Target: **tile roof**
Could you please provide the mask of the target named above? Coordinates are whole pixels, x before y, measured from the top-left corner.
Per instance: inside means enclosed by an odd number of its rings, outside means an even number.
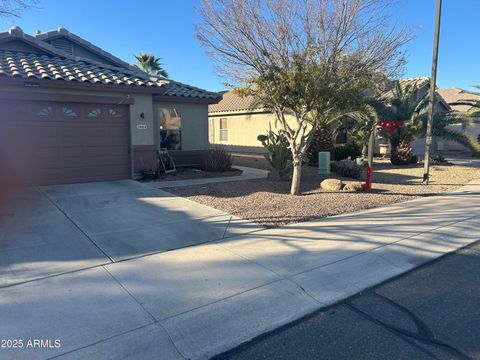
[[[427,77],[419,77],[415,78],[409,78],[391,81],[391,89],[385,92],[381,97],[381,98],[385,99],[389,99],[393,97],[394,93],[395,85],[398,83],[402,89],[406,89],[408,87],[414,87],[418,89],[420,89],[426,86],[429,86],[431,80]]]
[[[255,103],[253,97],[249,96],[243,97],[238,94],[234,90],[230,90],[232,91],[225,92],[222,99],[219,103],[215,104],[209,105],[209,112],[212,113],[219,112],[238,111],[242,111],[251,112],[256,110],[260,110],[262,107]]]
[[[205,90],[158,76],[151,76],[139,69],[121,60],[63,28],[53,31],[39,34],[35,37],[25,34],[20,27],[13,27],[8,31],[0,33],[0,76],[15,77],[27,79],[37,79],[58,80],[96,84],[134,86],[148,88],[162,88],[160,95],[170,97],[179,97],[191,99],[201,99],[207,103],[218,102],[221,98],[221,94]],[[45,41],[59,36],[66,37],[88,48],[107,60],[120,66],[117,66],[90,59],[80,57],[69,54],[51,45]],[[19,51],[1,49],[1,41],[20,40],[40,50],[45,54],[27,53]]]
[[[168,86],[163,96],[175,96],[193,98],[210,99],[215,100],[219,100],[223,97],[221,93],[207,91],[199,88],[171,80],[167,80]]]
[[[83,60],[76,61],[70,58],[65,58],[57,56],[40,55],[31,53],[27,54],[20,52],[14,52],[6,50],[0,50],[0,75],[5,75],[11,77],[19,77],[27,79],[43,79],[73,81],[89,83],[152,87],[161,87],[167,85],[168,81],[152,78],[140,71],[136,72],[123,68],[117,68],[99,63],[94,63]]]
[[[478,95],[472,94],[462,89],[458,88],[447,88],[443,89],[439,89],[438,92],[445,100],[448,104],[455,102],[464,100],[471,101],[480,101],[480,96]],[[451,105],[452,109],[459,111],[469,111],[473,107],[469,105]]]
[[[242,97],[232,90],[224,93],[223,98],[218,104],[209,105],[209,113],[223,112],[244,111],[251,112],[257,110],[262,110],[261,106],[256,105],[253,97],[248,96],[246,97]],[[397,80],[402,88],[409,86],[414,86],[418,88],[422,88],[429,85],[429,77],[420,77],[416,78],[410,78]],[[387,99],[393,96],[393,86],[396,81],[392,81],[391,90],[385,92],[382,97]]]
[[[75,34],[71,33],[66,28],[60,27],[58,29],[41,33],[37,33],[35,36],[36,39],[46,42],[53,40],[60,37],[68,39],[74,42],[83,46],[93,52],[107,59],[115,64],[120,67],[131,68],[132,66],[119,58],[108,52],[100,48],[88,41]]]

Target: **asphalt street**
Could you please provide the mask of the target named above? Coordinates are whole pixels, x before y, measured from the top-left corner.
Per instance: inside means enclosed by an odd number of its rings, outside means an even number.
[[[480,241],[468,247],[443,257],[374,288],[368,290],[327,309],[322,310],[216,357],[215,359],[249,360],[262,359],[293,359],[297,360],[312,359],[480,359]]]

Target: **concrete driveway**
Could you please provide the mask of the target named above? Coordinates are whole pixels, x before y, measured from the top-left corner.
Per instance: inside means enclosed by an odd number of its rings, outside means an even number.
[[[233,217],[228,214],[144,185],[130,180],[121,181],[77,184],[25,189],[0,211],[0,287],[132,258],[215,240],[260,229],[258,225]]]
[[[452,251],[479,240],[480,180],[456,192],[335,217],[266,230],[199,245],[118,262],[8,287],[0,288],[0,339],[46,340],[59,341],[61,346],[38,348],[0,348],[0,359],[49,359],[56,357],[63,359],[206,359],[317,310],[326,307]],[[98,251],[140,254],[160,246],[147,236],[138,241],[129,237],[122,221],[110,218],[112,210],[100,209],[108,205],[101,197],[116,198],[117,209],[131,206],[132,210],[121,218],[135,226],[136,207],[143,207],[152,194],[156,195],[146,204],[157,201],[160,215],[171,197],[151,189],[144,195],[145,188],[136,183],[120,182],[114,184],[71,187],[67,195],[61,187],[40,190],[55,207],[45,206],[53,212],[55,208],[75,220],[70,222],[85,229],[79,230]],[[194,224],[208,227],[214,236],[220,236],[221,221],[210,220],[226,215],[196,217],[193,205],[190,215],[177,211],[188,220],[168,221],[164,227],[181,227]],[[118,227],[118,247],[100,241],[104,223],[97,216]],[[234,221],[232,233],[255,229],[254,225]],[[124,198],[122,194],[129,192],[130,186],[134,187],[131,198]],[[104,254],[98,261],[109,261]],[[45,247],[54,248],[45,240]],[[93,201],[96,205],[83,207]],[[39,203],[46,199],[39,196]]]

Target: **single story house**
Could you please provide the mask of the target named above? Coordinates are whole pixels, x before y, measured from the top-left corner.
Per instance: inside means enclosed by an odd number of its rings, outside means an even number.
[[[18,27],[14,27],[0,34],[0,169],[13,173],[27,184],[39,185],[111,180],[132,178],[142,170],[157,168],[157,149],[163,147],[168,148],[177,162],[188,162],[209,147],[208,128],[208,105],[221,101],[221,95],[158,76],[151,76],[63,28],[43,33],[39,32],[33,36],[26,34]]]
[[[219,103],[209,105],[209,140],[211,145],[221,145],[229,152],[243,154],[262,154],[264,150],[261,144],[257,139],[257,135],[265,134],[270,128],[277,132],[279,129],[275,115],[269,110],[258,105],[251,96],[243,97],[232,90],[223,93],[222,99]],[[293,125],[296,121],[293,117],[289,120]]]
[[[452,103],[458,102],[463,100],[472,101],[476,101],[480,102],[480,96],[478,95],[472,94],[462,89],[458,88],[447,88],[443,89],[439,89],[438,92],[445,100],[450,106],[453,110],[463,112],[468,112],[474,109],[469,105],[456,105]],[[462,126],[461,124],[454,126],[454,130],[459,131],[463,131],[471,136],[475,139],[480,139],[480,116],[478,116],[473,119],[473,126]],[[448,148],[452,150],[460,151],[464,150],[463,146],[455,143],[448,142]]]
[[[280,130],[276,123],[275,116],[272,112],[257,105],[252,97],[242,97],[234,91],[229,91],[224,93],[221,101],[215,104],[209,105],[209,140],[211,145],[223,145],[229,152],[240,154],[261,154],[265,151],[256,137],[260,134],[265,134],[270,127],[275,131]],[[430,85],[429,78],[425,77],[401,79],[399,85],[403,87],[410,86],[414,86],[418,88],[417,96],[423,96],[428,90]],[[337,146],[352,141],[346,130],[336,131],[336,137],[335,142]],[[377,137],[376,142],[376,153],[389,153],[389,144],[387,140]],[[439,96],[435,111],[447,111],[451,109],[443,98]],[[413,144],[416,153],[419,154],[423,153],[424,139],[417,139]],[[384,94],[385,97],[391,96],[389,91]],[[345,129],[349,124],[345,124],[340,128]],[[346,118],[341,121],[348,121]]]

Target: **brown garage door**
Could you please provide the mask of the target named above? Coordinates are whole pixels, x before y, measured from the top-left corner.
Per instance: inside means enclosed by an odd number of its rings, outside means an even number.
[[[0,121],[0,131],[4,136],[3,142],[4,154],[8,153],[8,158],[12,169],[21,176],[21,180],[28,185],[46,185],[124,179],[130,177],[129,128],[128,106],[28,101],[0,101],[1,116]],[[9,144],[8,150],[5,150],[5,144]]]

